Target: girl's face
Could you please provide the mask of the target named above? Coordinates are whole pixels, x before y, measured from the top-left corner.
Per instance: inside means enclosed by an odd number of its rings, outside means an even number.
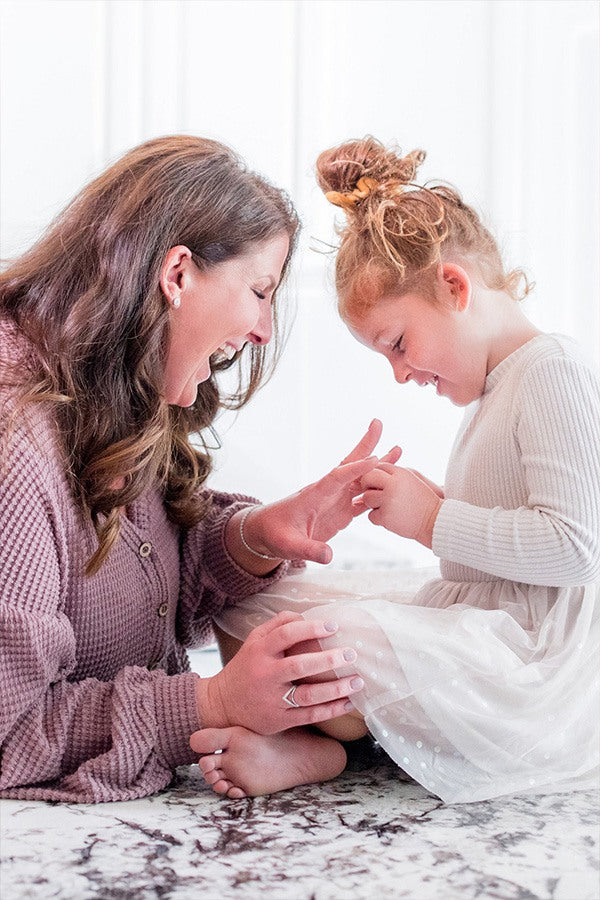
[[[216,265],[204,271],[196,266],[187,247],[179,246],[171,248],[165,259],[161,277],[161,288],[170,306],[170,341],[165,369],[165,398],[169,404],[185,407],[192,405],[196,400],[198,384],[210,378],[210,357],[218,351],[230,356],[248,341],[257,344],[267,344],[272,334],[272,320],[271,299],[278,284],[289,249],[288,235],[283,233],[252,248],[248,253]]]
[[[443,279],[437,300],[431,301],[417,294],[391,295],[384,297],[365,315],[358,320],[346,323],[354,337],[369,348],[384,355],[389,361],[397,381],[402,384],[412,380],[422,386],[433,385],[439,395],[447,396],[455,405],[465,406],[482,395],[488,370],[488,352],[483,336],[474,325],[470,301],[471,287],[469,282],[458,286]]]

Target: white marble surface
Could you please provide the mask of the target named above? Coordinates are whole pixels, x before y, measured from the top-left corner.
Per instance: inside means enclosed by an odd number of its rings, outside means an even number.
[[[504,799],[473,804],[446,806],[413,782],[400,780],[397,769],[375,744],[365,739],[356,747],[347,772],[327,785],[303,787],[266,798],[231,801],[218,798],[203,783],[196,767],[180,769],[168,790],[146,800],[91,806],[0,800],[1,845],[0,894],[3,900],[22,898],[132,898],[185,898],[207,900],[236,897],[302,900],[345,900],[349,898],[409,898],[413,900],[479,900],[483,898],[575,900],[598,900],[600,893],[598,870],[598,795],[587,793]]]

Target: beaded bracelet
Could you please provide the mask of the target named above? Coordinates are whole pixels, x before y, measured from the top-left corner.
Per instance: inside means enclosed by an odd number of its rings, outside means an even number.
[[[275,560],[280,558],[261,553],[253,549],[248,543],[244,534],[244,526],[246,519],[250,512],[259,507],[255,504],[254,506],[250,506],[245,509],[239,521],[239,533],[242,543],[246,550],[256,557],[266,560]]]

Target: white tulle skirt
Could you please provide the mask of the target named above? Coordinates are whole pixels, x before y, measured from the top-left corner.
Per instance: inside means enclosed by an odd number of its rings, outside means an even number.
[[[236,606],[225,609],[217,625],[242,641],[252,628],[285,609],[301,612],[306,618],[338,621],[339,631],[321,646],[354,646],[358,652],[358,663],[337,675],[357,670],[366,683],[364,689],[352,698],[372,734],[400,768],[446,802],[470,802],[513,793],[548,793],[598,787],[600,744],[600,585],[561,589],[516,584],[509,581],[451,582],[436,578],[425,582],[424,573],[357,572],[305,569]]]

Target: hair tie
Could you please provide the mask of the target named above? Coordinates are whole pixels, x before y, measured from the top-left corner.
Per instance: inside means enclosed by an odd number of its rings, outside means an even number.
[[[344,209],[349,209],[354,208],[355,204],[365,199],[373,191],[379,186],[379,182],[373,178],[364,176],[359,179],[354,189],[350,192],[344,192],[330,191],[325,193],[326,199],[334,205],[338,206]]]

